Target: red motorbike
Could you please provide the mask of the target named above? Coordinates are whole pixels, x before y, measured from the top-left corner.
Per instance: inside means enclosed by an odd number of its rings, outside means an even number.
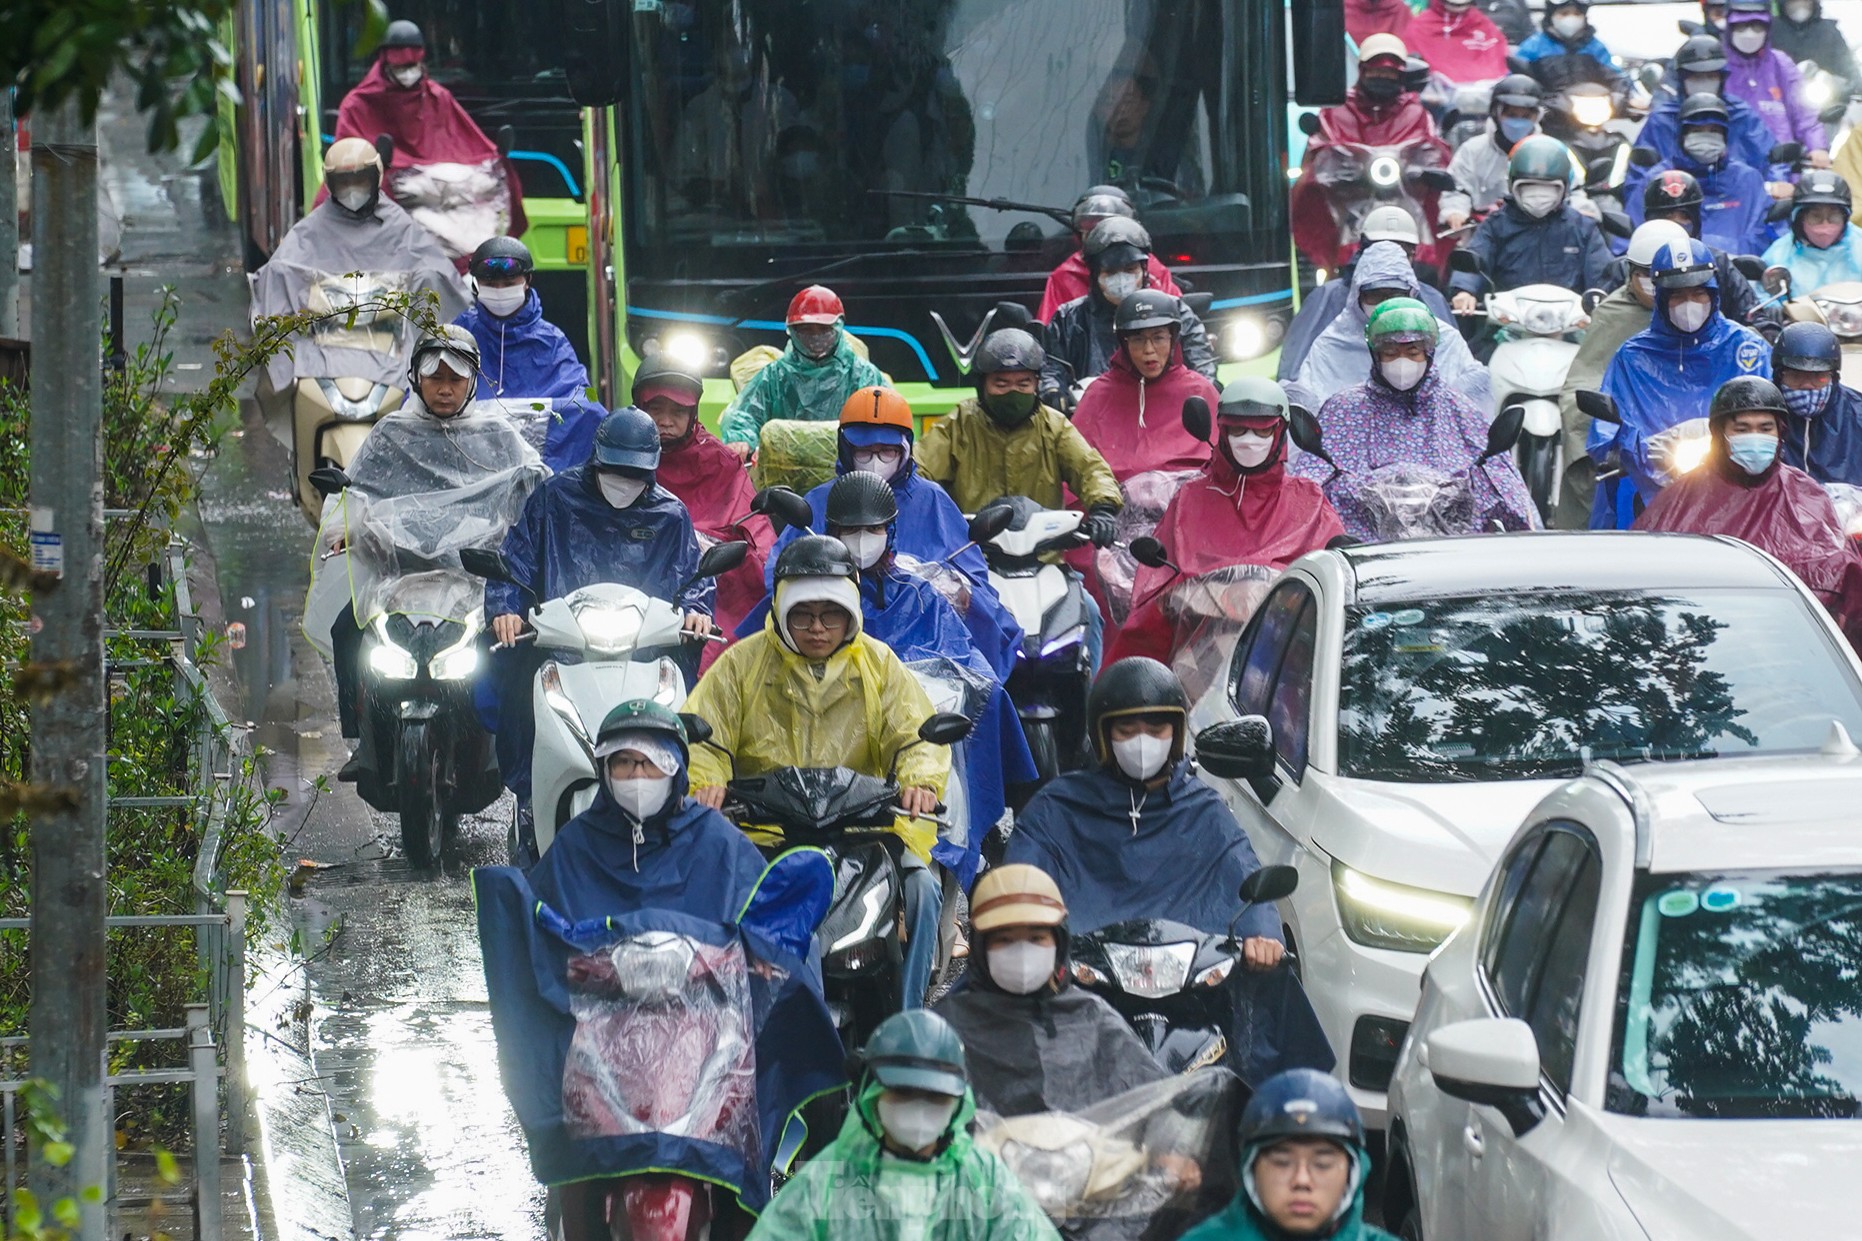
[[[1326,272],[1336,271],[1356,250],[1364,217],[1375,208],[1388,205],[1400,206],[1415,219],[1422,242],[1415,257],[1418,264],[1440,264],[1454,247],[1454,238],[1437,238],[1435,229],[1441,192],[1455,184],[1446,168],[1447,150],[1439,139],[1433,138],[1379,146],[1329,141],[1311,150],[1292,197],[1295,241],[1302,255]]]

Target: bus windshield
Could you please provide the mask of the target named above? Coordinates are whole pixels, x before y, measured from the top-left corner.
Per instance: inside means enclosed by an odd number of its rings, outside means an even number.
[[[965,206],[918,195],[952,194],[1066,208],[1089,184],[1124,185],[1155,235],[1211,236],[1284,228],[1283,117],[1270,126],[1267,100],[1280,83],[1280,6],[1258,5],[1272,20],[1244,16],[1245,0],[751,0],[702,6],[675,0],[636,0],[630,54],[627,229],[647,263],[662,254],[686,268],[707,258],[690,247],[818,246],[829,253],[904,246],[1026,251],[1066,232],[1051,216]]]

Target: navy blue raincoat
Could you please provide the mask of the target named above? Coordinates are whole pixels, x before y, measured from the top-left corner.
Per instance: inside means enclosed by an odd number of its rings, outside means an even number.
[[[1700,239],[1717,250],[1740,255],[1762,253],[1772,240],[1776,227],[1765,218],[1772,202],[1767,189],[1765,174],[1749,165],[1730,158],[1711,170],[1681,152],[1671,159],[1648,170],[1654,177],[1672,168],[1689,173],[1699,181],[1703,196]],[[1641,193],[1627,196],[1625,210],[1634,224],[1641,225],[1645,218]]]
[[[1508,197],[1499,209],[1482,221],[1465,247],[1480,259],[1488,277],[1456,271],[1449,280],[1450,290],[1479,293],[1488,288],[1505,291],[1534,283],[1547,283],[1579,290],[1602,286],[1613,255],[1596,223],[1567,204],[1542,218],[1534,219]]]
[[[1837,382],[1828,404],[1821,413],[1811,418],[1786,417],[1780,452],[1784,463],[1804,470],[1820,483],[1839,483],[1862,487],[1862,394]]]
[[[1729,114],[1728,159],[1738,161],[1776,179],[1785,171],[1770,164],[1769,153],[1776,142],[1768,125],[1756,110],[1742,100],[1723,96],[1722,100]],[[1671,68],[1667,79],[1636,139],[1636,144],[1655,150],[1666,167],[1682,156],[1679,141],[1680,82]],[[1652,170],[1631,164],[1626,171],[1623,194],[1625,203],[1639,201],[1643,183]]]
[[[479,398],[550,398],[582,396],[591,384],[587,372],[566,335],[542,316],[539,296],[531,289],[523,306],[514,315],[501,319],[490,315],[477,301],[454,321],[472,334],[481,352],[481,367],[478,392]]]

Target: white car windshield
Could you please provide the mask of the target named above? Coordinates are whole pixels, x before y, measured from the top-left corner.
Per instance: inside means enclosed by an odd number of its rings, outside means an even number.
[[[1801,598],[1784,590],[1689,590],[1664,592],[1515,594],[1354,606],[1346,609],[1338,716],[1340,772],[1353,778],[1405,782],[1487,781],[1576,776],[1590,760],[1675,760],[1815,752],[1838,720],[1856,737],[1862,725],[1862,686]]]
[[[1862,978],[1862,873],[1799,874],[1739,872],[1640,876],[1632,899],[1606,1105],[1613,1112],[1638,1116],[1716,1118],[1856,1118],[1862,1111]]]

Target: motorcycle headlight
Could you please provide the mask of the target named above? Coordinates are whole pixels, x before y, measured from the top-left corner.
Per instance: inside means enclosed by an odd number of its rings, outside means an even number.
[[[1613,118],[1614,111],[1610,97],[1601,95],[1575,97],[1571,102],[1571,113],[1574,120],[1580,125],[1590,128],[1600,127]]]
[[[1221,985],[1233,971],[1237,958],[1230,957],[1198,973],[1193,982],[1194,986],[1211,988]]]
[[[568,696],[562,684],[558,665],[554,661],[545,663],[539,675],[546,703],[557,716],[567,724],[573,734],[586,746],[592,748],[592,743],[587,730],[573,702]]]
[[[1386,155],[1373,159],[1369,165],[1368,176],[1373,184],[1385,188],[1397,185],[1402,178],[1402,166],[1396,158]]]
[[[1065,1208],[1083,1201],[1091,1176],[1094,1156],[1090,1143],[1081,1138],[1052,1151],[1011,1140],[1004,1142],[1001,1153],[1003,1160],[1035,1199],[1044,1212],[1052,1216],[1064,1214]]]
[[[1086,626],[1083,624],[1067,630],[1046,642],[1041,648],[1040,654],[1043,659],[1083,640]]]
[[[430,673],[435,680],[462,680],[470,677],[478,670],[481,654],[474,637],[469,635],[465,640],[433,657],[429,663]]]
[[[574,609],[574,615],[589,649],[602,653],[614,653],[630,648],[637,638],[643,622],[643,615],[639,608],[631,605],[617,608],[588,603]]]
[[[1802,97],[1814,108],[1820,111],[1834,100],[1835,94],[1832,84],[1825,75],[1819,74],[1801,84]]]
[[[1473,904],[1468,898],[1393,883],[1367,876],[1335,860],[1331,866],[1334,889],[1343,927],[1349,939],[1360,945],[1409,952],[1430,952],[1467,920]]]
[[[384,639],[371,648],[369,659],[370,668],[376,675],[389,680],[411,680],[418,676],[419,670],[417,662],[409,652]]]
[[[1816,303],[1825,316],[1832,331],[1840,337],[1851,337],[1862,336],[1862,305],[1829,301]]]
[[[611,949],[610,957],[622,995],[642,1003],[665,1002],[682,994],[695,954],[692,944],[684,937],[668,932],[647,932],[624,940]]]
[[[1108,943],[1104,946],[1108,962],[1120,987],[1129,994],[1149,999],[1162,998],[1182,991],[1195,955],[1195,944],[1185,942],[1165,945],[1132,945]]]

